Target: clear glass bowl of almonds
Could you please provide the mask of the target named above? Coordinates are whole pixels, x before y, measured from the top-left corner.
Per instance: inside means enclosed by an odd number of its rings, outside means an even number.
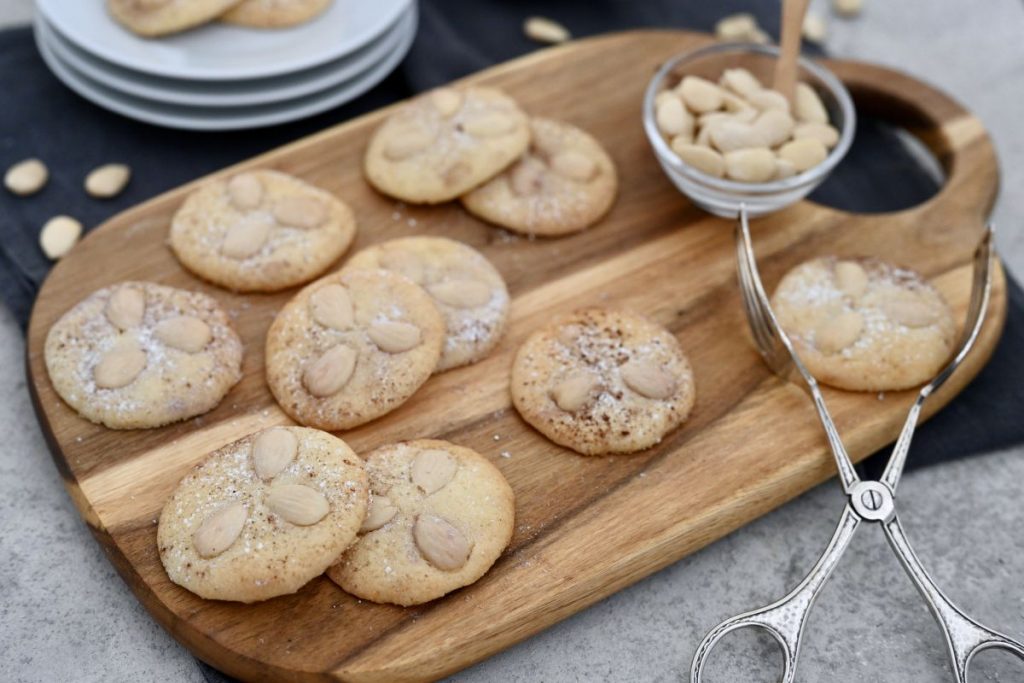
[[[801,57],[798,62],[797,91],[792,104],[769,86],[778,53],[777,47],[752,44],[716,44],[671,58],[659,70],[648,85],[643,104],[643,126],[662,168],[675,185],[698,206],[717,216],[735,217],[742,203],[752,217],[778,211],[800,200],[821,183],[848,151],[854,135],[856,120],[852,98],[839,80],[825,68]]]

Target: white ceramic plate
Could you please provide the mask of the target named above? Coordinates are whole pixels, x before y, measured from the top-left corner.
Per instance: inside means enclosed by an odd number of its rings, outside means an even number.
[[[272,125],[308,117],[340,105],[357,97],[384,79],[400,62],[411,46],[415,35],[416,12],[412,11],[413,26],[402,38],[396,50],[379,63],[351,80],[322,92],[293,100],[274,104],[226,108],[194,107],[156,102],[113,90],[91,79],[59,59],[49,45],[42,40],[37,22],[35,37],[41,55],[53,73],[70,88],[85,98],[102,107],[137,120],[177,129],[212,131],[247,129]]]
[[[153,76],[133,71],[106,61],[86,52],[66,39],[37,12],[35,19],[41,38],[61,61],[93,80],[114,90],[154,101],[192,106],[229,107],[274,103],[317,93],[347,81],[380,62],[397,48],[402,39],[416,22],[410,9],[401,14],[396,24],[372,42],[347,56],[324,65],[282,76],[233,82],[194,81]]]
[[[128,69],[166,77],[196,80],[234,80],[269,77],[311,68],[342,57],[360,48],[379,36],[412,4],[413,0],[335,0],[327,11],[312,21],[286,29],[261,30],[214,22],[182,33],[155,39],[142,38],[123,28],[109,16],[102,0],[37,0],[37,9],[61,34],[84,50]]]

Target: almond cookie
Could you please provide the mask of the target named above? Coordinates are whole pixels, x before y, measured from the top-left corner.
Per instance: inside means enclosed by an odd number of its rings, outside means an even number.
[[[333,431],[355,427],[393,410],[406,401],[430,377],[440,357],[444,338],[444,321],[427,292],[400,275],[382,270],[353,270],[330,274],[305,288],[280,311],[268,331],[266,345],[267,384],[284,411],[299,423]]]
[[[421,95],[401,107],[385,121],[372,137],[365,157],[364,168],[368,181],[382,193],[413,203],[438,203],[454,199],[493,177],[526,151],[530,138],[528,119],[515,102],[500,90],[481,87],[458,90],[445,87]]]
[[[276,291],[307,282],[321,274],[347,250],[355,237],[356,225],[351,209],[332,195],[291,176],[279,172],[262,170],[243,172],[228,179],[211,181],[190,194],[173,218],[170,234],[170,246],[181,263],[197,275],[223,287],[238,291]]]
[[[446,335],[442,355],[435,372],[472,363],[483,358],[497,345],[503,332],[509,306],[509,297],[506,286],[500,274],[482,254],[465,244],[442,237],[407,237],[393,240],[372,246],[359,252],[348,261],[345,268],[383,268],[400,274],[422,286],[432,297],[446,324]]]
[[[145,37],[154,37],[182,31],[211,21],[238,4],[240,0],[107,0],[108,11],[121,24],[131,31]]]
[[[512,371],[511,389],[513,402],[520,415],[548,438],[585,456],[636,452],[654,445],[686,419],[695,401],[695,384],[690,364],[673,334],[635,313],[594,308],[561,317],[531,335],[517,352]]]
[[[354,540],[367,512],[369,480],[361,460],[343,440],[321,431],[299,427],[274,427],[245,437],[209,454],[181,481],[160,515],[157,537],[159,556],[171,581],[204,598],[245,602],[253,602],[296,592],[310,580],[322,574]]]
[[[327,573],[328,577],[350,593],[366,600],[407,606],[428,602],[476,581],[487,572],[511,540],[514,522],[514,494],[499,470],[475,451],[441,440],[418,440],[381,447],[365,457],[371,493],[369,510],[358,540]]]
[[[114,429],[152,428],[211,411],[241,378],[242,345],[221,305],[207,295],[146,282],[124,282],[94,292],[62,316],[50,329],[45,344],[45,362],[51,380],[58,394],[83,417]]]
[[[780,324],[790,337],[801,359],[811,373],[822,383],[853,391],[878,391],[908,389],[929,380],[946,364],[953,349],[956,328],[951,310],[938,292],[915,272],[872,259],[840,260],[833,258],[821,258],[802,263],[784,276],[772,298],[772,304]]]
[[[555,236],[580,231],[597,222],[610,209],[617,192],[617,177],[614,164],[599,142],[586,132],[567,123],[535,117],[530,120],[532,139],[529,150],[509,168],[485,184],[473,190],[460,199],[469,212],[483,219],[511,230],[532,235]]]
[[[221,17],[222,21],[239,25],[261,28],[282,28],[307,22],[324,12],[330,5],[333,0],[244,0]]]

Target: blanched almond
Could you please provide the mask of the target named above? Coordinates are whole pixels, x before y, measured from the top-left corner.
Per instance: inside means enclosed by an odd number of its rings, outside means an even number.
[[[193,535],[193,544],[199,556],[205,558],[215,557],[223,553],[236,541],[242,530],[247,518],[247,508],[240,502],[233,502],[225,505],[205,519]]]
[[[226,257],[239,260],[244,260],[258,253],[266,242],[269,236],[271,226],[268,221],[259,216],[248,216],[236,222],[228,228],[221,246],[221,253]]]
[[[746,182],[765,182],[772,179],[776,172],[776,164],[775,155],[766,148],[755,148],[753,149],[743,149],[730,152],[724,155],[726,174],[730,179]]]
[[[432,132],[422,128],[409,128],[393,135],[385,145],[384,156],[393,161],[400,161],[409,158],[430,147],[436,138],[436,131]]]
[[[936,322],[938,316],[925,302],[912,294],[882,301],[881,308],[888,318],[901,325],[911,328],[919,328],[928,326]]]
[[[264,195],[262,184],[256,174],[245,173],[233,177],[227,184],[227,189],[232,205],[242,211],[248,211],[257,208],[260,204]]]
[[[190,316],[178,316],[160,321],[154,330],[155,337],[168,346],[190,353],[200,352],[210,341],[212,337],[211,329],[203,320]]]
[[[528,196],[536,193],[541,189],[545,170],[544,164],[532,157],[527,157],[516,164],[510,174],[509,182],[513,193],[519,196]]]
[[[427,561],[437,568],[446,571],[454,571],[465,565],[473,548],[462,533],[449,522],[434,515],[420,514],[413,527],[414,540],[420,552]]]
[[[774,179],[779,180],[791,177],[796,174],[796,170],[792,163],[784,159],[778,158],[776,160],[776,170]]]
[[[431,295],[438,301],[454,308],[467,309],[477,308],[488,303],[491,298],[491,289],[487,284],[477,280],[450,280],[432,285],[428,288]]]
[[[425,275],[424,265],[421,259],[413,252],[402,249],[384,249],[379,258],[379,263],[382,268],[399,274],[418,284],[423,282]]]
[[[592,158],[585,154],[575,150],[567,150],[554,155],[551,160],[551,167],[554,172],[568,179],[580,182],[587,182],[592,178],[597,170],[597,164]]]
[[[38,159],[31,158],[17,163],[7,170],[4,181],[8,190],[19,196],[27,196],[38,192],[48,181],[49,173],[47,167]]]
[[[680,158],[684,162],[702,172],[715,177],[723,177],[725,169],[725,163],[723,157],[716,151],[707,147],[690,144],[684,144],[678,145],[673,141],[672,149]]]
[[[863,318],[859,313],[852,311],[840,313],[840,314],[821,323],[815,330],[814,344],[822,353],[833,354],[838,352],[854,343],[860,336],[863,330],[864,322]]]
[[[677,97],[665,97],[656,105],[655,114],[655,120],[660,131],[668,137],[684,134],[693,135],[693,118],[685,109],[681,100]]]
[[[717,110],[722,106],[722,94],[717,85],[703,78],[691,75],[683,78],[677,89],[684,102],[691,111],[698,113],[702,113]]]
[[[46,256],[51,260],[55,260],[64,257],[78,241],[82,233],[83,229],[82,223],[71,217],[62,215],[52,218],[45,223],[40,233],[40,246]]]
[[[342,331],[351,328],[354,323],[354,309],[350,294],[346,288],[339,284],[329,284],[313,292],[310,298],[310,313],[315,322],[326,327]]]
[[[779,157],[792,163],[795,169],[800,172],[810,169],[824,161],[828,154],[826,147],[819,140],[812,138],[801,138],[782,145],[778,152]]]
[[[553,388],[551,394],[553,400],[560,409],[571,413],[576,412],[588,404],[592,397],[593,392],[599,388],[601,384],[600,379],[591,373],[580,371],[569,376]]]
[[[534,16],[528,18],[524,23],[524,32],[526,36],[535,41],[543,43],[552,44],[562,43],[568,41],[571,37],[570,32],[562,25],[550,19],[544,17]]]
[[[849,18],[857,15],[863,10],[863,0],[833,0],[832,5],[837,14]]]
[[[794,121],[788,112],[780,109],[770,109],[761,113],[753,123],[753,127],[760,141],[760,146],[773,148],[781,144],[789,139],[794,129]]]
[[[828,32],[827,23],[823,17],[814,13],[809,12],[805,15],[802,27],[802,35],[806,40],[816,43],[821,43],[825,41]]]
[[[281,198],[274,203],[273,212],[274,218],[280,225],[302,229],[313,229],[322,224],[327,219],[327,207],[324,201],[316,197],[304,195],[295,195]]]
[[[298,445],[297,437],[289,430],[284,428],[273,428],[264,431],[257,436],[253,443],[252,452],[254,470],[261,479],[268,480],[273,478],[291,464],[297,453]]]
[[[359,530],[360,533],[367,533],[373,531],[382,527],[390,521],[398,513],[398,509],[387,496],[371,494],[367,514]]]
[[[818,140],[828,148],[832,148],[837,144],[839,137],[839,133],[835,128],[828,124],[822,123],[804,122],[796,125],[793,129],[793,135],[794,139],[808,138],[814,138]]]
[[[455,114],[461,108],[463,101],[463,97],[461,93],[454,89],[446,87],[440,87],[431,92],[430,99],[434,107],[442,117],[447,118]]]
[[[714,123],[710,125],[710,139],[715,148],[724,153],[731,152],[736,150],[763,147],[761,136],[751,125],[727,120]]]
[[[467,119],[463,124],[464,131],[473,137],[482,138],[496,137],[510,133],[516,126],[516,119],[510,114],[503,112],[490,112],[473,118]]]
[[[746,69],[743,68],[725,69],[718,83],[734,93],[742,97],[746,98],[762,89],[762,85],[754,75]]]
[[[789,112],[790,108],[789,101],[780,93],[774,90],[766,89],[755,92],[748,96],[748,102],[757,109],[764,111],[774,109],[778,109]]]
[[[319,491],[308,486],[297,484],[278,484],[271,487],[266,500],[267,506],[276,514],[285,520],[297,526],[310,526],[320,521],[328,514],[330,507],[326,497]]]
[[[105,314],[109,322],[121,330],[127,330],[141,324],[144,316],[146,303],[144,294],[139,288],[132,286],[121,286],[113,292],[105,307]]]
[[[795,117],[801,121],[828,124],[828,113],[822,101],[816,91],[808,84],[800,82],[796,86],[794,106]]]
[[[380,349],[388,353],[399,353],[407,351],[419,345],[421,341],[421,331],[417,326],[408,323],[393,321],[381,321],[371,324],[367,331],[369,337]]]
[[[114,389],[126,386],[134,381],[146,366],[147,360],[146,355],[134,338],[125,337],[118,340],[112,348],[108,351],[94,368],[93,375],[96,386],[105,389]]]
[[[95,169],[86,176],[84,187],[89,195],[99,198],[111,198],[121,193],[131,178],[131,169],[125,164],[106,164]]]
[[[842,261],[837,263],[834,270],[836,285],[842,292],[855,300],[860,298],[867,289],[868,281],[868,275],[861,265],[853,261]]]
[[[303,384],[312,395],[321,398],[333,395],[340,391],[350,379],[354,371],[358,353],[350,346],[343,344],[339,344],[328,350],[316,360],[308,364],[303,374]]]
[[[751,35],[759,28],[755,18],[751,13],[736,13],[724,17],[717,22],[715,28],[715,35],[718,40],[727,41],[745,41],[749,40]]]
[[[412,462],[410,476],[412,483],[419,487],[427,496],[445,487],[454,477],[458,469],[458,461],[446,451],[438,449],[428,449],[418,453]]]
[[[645,397],[658,400],[666,399],[674,394],[676,387],[676,381],[666,369],[646,359],[632,359],[623,365],[620,369],[621,376],[626,386]]]

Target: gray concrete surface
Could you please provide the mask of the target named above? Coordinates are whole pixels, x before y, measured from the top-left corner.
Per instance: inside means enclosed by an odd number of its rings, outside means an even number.
[[[0,431],[5,435],[0,455],[0,654],[0,681],[200,681],[203,677],[188,653],[151,621],[110,567],[64,493],[33,418],[22,371],[23,341],[7,311],[0,311]],[[513,648],[454,677],[455,681],[666,681],[682,679],[698,639],[721,618],[776,599],[800,579],[828,540],[842,501],[836,484],[824,485],[740,531]],[[830,18],[831,52],[897,66],[943,87],[981,116],[996,140],[1003,166],[1004,191],[994,215],[1002,227],[998,242],[1013,272],[1024,273],[1024,196],[1015,192],[1024,182],[1024,48],[1024,13],[1018,0],[991,0],[971,4],[954,0],[868,0],[865,16],[853,22]],[[1024,540],[1020,485],[1024,478],[1024,447],[910,474],[901,487],[902,516],[917,550],[941,587],[981,621],[1024,637]],[[853,544],[810,619],[799,673],[802,681],[913,683],[950,680],[940,634],[876,529],[865,529]],[[735,638],[716,662],[713,681],[772,681],[773,649],[765,640],[744,636]],[[1024,666],[1003,655],[982,655],[972,681],[1023,681]],[[0,0],[0,25],[27,20],[31,13],[30,0]]]

